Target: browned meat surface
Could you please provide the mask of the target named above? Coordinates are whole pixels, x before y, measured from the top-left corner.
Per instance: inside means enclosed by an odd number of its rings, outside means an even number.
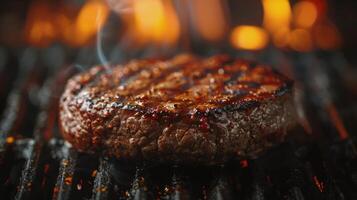
[[[125,65],[115,66],[109,71],[100,66],[94,67],[88,71],[75,76],[69,80],[60,102],[60,124],[64,138],[80,151],[93,152],[98,152],[125,159],[162,161],[166,162],[215,164],[223,162],[233,158],[252,157],[256,156],[273,145],[282,142],[287,132],[296,124],[292,93],[292,82],[285,77],[266,66],[257,64],[223,55],[219,55],[204,59],[188,55],[181,55],[169,60],[135,60]]]

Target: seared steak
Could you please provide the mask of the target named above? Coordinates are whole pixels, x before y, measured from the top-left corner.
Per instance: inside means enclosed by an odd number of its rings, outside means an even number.
[[[110,71],[101,66],[97,66],[70,79],[60,100],[60,124],[64,138],[80,151],[93,152],[98,152],[124,159],[149,160],[168,162],[214,164],[221,163],[233,158],[253,157],[275,144],[280,143],[288,131],[296,124],[292,93],[292,81],[266,66],[221,55],[203,59],[188,55],[179,55],[170,60],[158,60],[150,59],[133,61],[125,65],[112,67]]]

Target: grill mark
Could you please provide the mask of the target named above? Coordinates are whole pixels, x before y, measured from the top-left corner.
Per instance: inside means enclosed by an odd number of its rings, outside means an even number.
[[[168,112],[173,114],[184,111],[189,111],[197,105],[209,110],[217,108],[216,106],[221,107],[227,106],[233,103],[235,106],[239,106],[252,99],[258,98],[249,94],[249,91],[258,91],[254,88],[267,84],[266,81],[248,82],[252,84],[245,90],[234,89],[231,91],[239,91],[239,93],[229,93],[233,96],[226,96],[224,91],[227,84],[239,84],[245,82],[228,83],[238,79],[242,74],[240,66],[246,64],[248,68],[248,72],[251,72],[253,66],[246,62],[241,61],[232,63],[232,60],[227,60],[219,59],[212,62],[207,62],[204,60],[190,58],[182,61],[172,63],[172,60],[167,61],[168,65],[163,68],[157,76],[149,76],[146,80],[148,84],[141,88],[135,89],[130,95],[120,95],[118,100],[115,96],[114,100],[118,102],[117,109],[133,110],[133,111],[146,113],[151,112]],[[164,94],[163,98],[167,99],[172,103],[178,103],[179,105],[174,111],[166,110],[150,110],[149,108],[155,107],[159,105],[167,105],[160,101],[161,98],[150,98],[150,94],[147,100],[147,108],[144,108],[140,105],[135,105],[135,99],[138,95],[142,94],[151,88],[155,87],[167,80],[169,75],[182,69],[182,73],[178,78],[186,79],[184,83],[178,87],[170,88],[170,94]],[[232,64],[232,70],[225,72],[227,75],[229,80],[216,82],[217,87],[210,90],[204,90],[204,97],[197,99],[188,96],[188,101],[184,101],[183,99],[174,99],[174,97],[183,93],[189,90],[194,86],[202,85],[201,86],[207,85],[207,83],[197,83],[199,82],[207,77],[211,73],[214,77],[218,76],[218,70],[226,64]],[[148,62],[140,63],[142,66],[123,76],[125,78],[120,81],[126,83],[133,78],[134,80],[145,77],[135,77],[138,73],[152,66],[152,70],[149,68],[148,73],[153,73],[153,71],[157,66],[157,62],[152,63]],[[192,77],[192,67],[199,68],[197,67],[203,68],[197,77]],[[268,76],[272,75],[280,79],[281,77],[272,71],[263,72]],[[223,97],[212,98],[208,97],[212,94],[211,90],[216,94],[223,94]],[[115,94],[115,88],[110,89],[108,87],[106,91]],[[273,83],[280,87],[282,87],[281,83]],[[273,97],[278,94],[266,94]],[[118,78],[118,76],[113,76],[113,78]],[[130,104],[132,101],[134,104]]]
[[[198,65],[198,66],[205,69],[200,73],[201,74],[197,77],[192,77],[192,71],[188,68],[192,66],[188,65],[185,65],[183,71],[184,76],[189,76],[188,81],[176,92],[175,96],[178,96],[186,92],[192,88],[193,86],[197,86],[197,82],[199,82],[204,79],[209,75],[207,74],[211,74],[214,76],[218,74],[218,70],[227,65],[233,64],[235,61],[234,59],[225,57],[221,57],[217,56],[216,58],[212,58],[218,63],[214,63],[213,67],[211,68],[207,68],[211,64],[207,63],[204,66],[202,59]],[[185,108],[181,108],[181,113],[184,109],[186,111],[192,109],[192,102],[188,103],[189,102],[185,103],[186,107]],[[223,82],[217,87],[220,89],[215,89],[213,92],[218,93],[223,90],[224,86]],[[183,101],[180,99],[175,99],[175,97],[171,97],[169,101],[173,101],[173,103],[179,103]],[[208,102],[210,104],[217,105],[221,102]],[[204,93],[207,95],[211,95],[212,91],[208,91]],[[186,77],[181,77],[184,78]],[[204,84],[199,84],[202,85]]]
[[[81,92],[85,90],[87,90],[93,86],[96,86],[97,82],[98,84],[99,79],[103,74],[107,72],[104,67],[100,66],[100,67],[99,71],[95,74],[94,75],[88,72],[88,73],[91,77],[91,80],[87,83],[84,84],[79,81],[78,84],[79,82],[79,84],[82,88],[77,91],[76,94],[77,95]]]
[[[132,79],[137,75],[141,73],[142,71],[146,70],[150,66],[150,62],[142,62],[144,63],[139,63],[137,69],[127,74],[123,74],[123,76],[118,78],[120,78],[119,86],[118,84],[119,88],[120,86],[124,86]],[[158,61],[160,61],[159,59]]]
[[[227,92],[225,88],[225,86],[226,86],[233,83],[235,81],[240,77],[241,77],[243,73],[240,71],[235,71],[233,75],[231,76],[229,80],[221,82],[219,86],[218,87],[215,92],[219,94],[219,93],[223,93],[223,94]],[[218,105],[222,103],[222,101],[220,100],[216,101],[215,99],[213,102],[214,105]],[[245,64],[247,63],[234,63],[235,62],[229,64],[235,64],[234,65],[233,67],[237,67],[235,65],[240,65]],[[242,97],[242,95],[240,94],[237,96]],[[252,66],[248,65],[249,68]],[[236,95],[236,93],[232,94],[235,95]],[[242,94],[245,95],[245,93]],[[236,91],[235,89],[234,91]],[[243,92],[242,90],[241,92]]]
[[[130,95],[126,96],[120,96],[118,97],[120,98],[115,100],[120,101],[116,107],[116,109],[121,109],[130,110],[138,112],[141,112],[140,106],[124,104],[130,101],[130,97],[134,97],[139,95],[144,91],[160,83],[160,81],[164,80],[168,75],[174,72],[179,70],[183,64],[187,63],[191,62],[195,59],[189,58],[189,60],[186,60],[184,63],[176,65],[173,65],[169,67],[165,70],[161,72],[160,76],[152,79],[148,85],[148,86],[139,89],[134,92]],[[137,70],[130,74],[138,74],[148,68],[142,67],[141,68]],[[115,94],[115,88],[112,88],[111,90],[112,92],[114,90],[113,94],[114,92]],[[151,72],[155,69],[154,68],[153,66]],[[149,66],[151,65],[147,65],[145,66]],[[130,78],[132,77],[127,77]]]
[[[140,88],[132,93],[131,97],[133,97],[137,96],[141,94],[145,91],[151,88],[153,88],[164,81],[165,80],[167,76],[180,70],[180,68],[181,70],[183,65],[184,67],[186,63],[187,64],[193,61],[195,59],[191,59],[190,57],[190,59],[185,61],[182,63],[174,65],[172,65],[166,69],[163,70],[158,77],[154,77],[153,79],[149,79],[150,82],[149,83],[147,86]],[[168,63],[172,63],[170,62],[165,62]]]
[[[189,59],[191,60],[185,61],[185,62],[175,66],[171,67],[167,70],[163,71],[159,77],[154,78],[148,86],[140,89],[138,93],[137,90],[134,95],[131,96],[136,96],[141,94],[144,91],[148,90],[148,89],[156,86],[166,80],[166,79],[169,75],[178,71],[181,69],[183,71],[183,75],[185,76],[189,76],[191,74],[189,70],[190,67],[193,67],[190,65],[194,60]],[[188,81],[192,79],[192,77],[189,78],[181,77],[187,79],[184,85],[179,88],[172,89],[171,92],[173,93],[169,98],[169,100],[173,103],[178,102],[182,102],[179,100],[175,100],[175,96],[177,96],[183,93],[188,91],[190,89],[195,85],[198,85],[194,83],[196,83],[205,78],[208,74],[213,72],[217,72],[221,65],[227,62],[232,62],[230,58],[229,60],[225,61],[223,60],[219,60],[220,62],[223,61],[225,62],[215,64],[215,66],[214,67],[209,69],[205,68],[198,78],[197,76],[196,81]],[[200,63],[197,65],[202,68],[202,61],[195,61]],[[187,107],[191,107],[188,104]]]
[[[235,81],[243,75],[243,72],[241,71],[237,71],[239,72],[235,72],[232,77],[228,80],[223,83],[225,84],[233,84],[234,82]],[[247,65],[248,68],[251,69],[255,68],[256,64],[250,64],[246,62],[242,63],[236,63],[236,65],[241,65],[239,66],[246,65]]]
[[[201,74],[197,77],[190,77],[191,83],[190,81],[188,85],[185,84],[183,89],[182,90],[181,94],[191,89],[196,83],[201,81],[201,80],[206,78],[210,73],[214,75],[217,74],[219,69],[225,65],[232,64],[233,61],[234,63],[234,59],[230,58],[222,57],[218,57],[217,55],[217,60],[215,60],[219,63],[215,63],[213,67],[213,68],[206,69],[207,65],[203,66],[201,66],[202,62],[201,61],[200,66],[205,68]],[[184,69],[185,75],[188,76],[192,73],[188,70],[188,65],[186,65]],[[226,59],[228,60],[225,60]]]

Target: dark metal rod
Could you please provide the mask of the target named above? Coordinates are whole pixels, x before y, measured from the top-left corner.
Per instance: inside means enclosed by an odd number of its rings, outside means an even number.
[[[100,163],[99,168],[94,181],[94,185],[91,199],[99,200],[104,199],[108,199],[110,187],[111,187],[111,179],[109,170],[110,166],[108,162],[108,159],[104,157],[103,156],[100,160]]]
[[[64,153],[64,158],[61,159],[60,164],[59,174],[57,178],[56,184],[53,192],[53,196],[52,199],[62,200],[64,199],[68,199],[71,191],[73,180],[74,173],[78,155],[77,152],[71,149],[66,145],[65,149],[62,151],[66,151]]]

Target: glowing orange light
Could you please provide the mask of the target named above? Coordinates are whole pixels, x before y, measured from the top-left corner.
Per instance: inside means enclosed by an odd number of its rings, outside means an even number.
[[[289,42],[289,39],[290,29],[287,27],[279,29],[275,32],[272,38],[273,38],[273,43],[278,47],[285,47],[287,46]]]
[[[324,186],[323,182],[318,179],[317,176],[313,176],[313,179],[316,186],[319,190],[321,192],[325,191],[324,190]]]
[[[289,35],[289,44],[291,48],[297,51],[301,51],[304,52],[312,50],[313,46],[312,45],[312,39],[310,34],[307,30],[303,29],[294,29]]]
[[[47,46],[53,42],[55,40],[56,36],[56,28],[53,23],[53,15],[51,10],[50,5],[49,5],[45,3],[33,3],[29,9],[28,14],[25,30],[25,35],[27,42],[28,42],[33,45],[43,47]]]
[[[173,6],[172,5],[171,1],[164,0],[163,2],[165,13],[165,26],[164,33],[161,35],[163,36],[161,40],[163,39],[164,43],[168,44],[172,44],[176,43],[180,35],[180,26],[178,18]]]
[[[14,137],[10,136],[6,138],[6,143],[10,144],[14,143],[15,139]]]
[[[254,26],[237,26],[239,27],[234,28],[231,34],[231,43],[237,48],[249,50],[258,50],[263,48],[267,45],[268,41],[268,35],[264,29]]]
[[[218,0],[192,0],[193,17],[192,19],[195,24],[196,29],[204,39],[211,41],[218,41],[224,38],[227,28],[227,23],[225,17],[225,13],[222,1]]]
[[[88,42],[97,32],[104,24],[108,16],[109,12],[109,10],[105,2],[104,2],[100,0],[90,0],[86,2],[86,3],[81,9],[79,13],[75,22],[75,28],[76,40],[77,44],[81,44],[82,45]]]
[[[134,31],[141,43],[152,42],[156,43],[173,44],[177,41],[180,32],[180,28],[177,16],[172,5],[171,1],[155,0],[142,0],[133,2],[134,20]],[[130,26],[132,24],[127,24]]]
[[[313,3],[316,9],[318,14],[318,18],[323,17],[325,17],[327,14],[328,5],[327,4],[327,0],[307,0],[312,3]]]
[[[336,49],[341,46],[341,37],[338,30],[337,29],[333,24],[329,23],[320,23],[322,24],[317,24],[314,29],[314,37],[316,44],[319,48],[327,50]]]
[[[296,3],[293,8],[293,10],[294,22],[297,27],[306,28],[308,28],[312,26],[315,22],[317,18],[318,14],[316,6],[312,2],[306,1],[302,1],[297,3]]]
[[[288,0],[262,0],[264,15],[264,27],[270,32],[274,34],[277,31],[282,28],[288,29],[290,25],[291,19],[291,9],[290,4]]]
[[[331,118],[332,122],[336,128],[339,134],[341,140],[345,139],[349,137],[349,135],[346,129],[338,112],[333,104],[329,104],[327,107],[327,110]]]
[[[58,12],[56,16],[56,23],[58,30],[60,30],[58,34],[59,34],[59,40],[60,40],[65,43],[72,46],[76,46],[77,42],[76,36],[77,37],[75,29],[73,20],[71,18],[71,14],[73,13],[69,13],[69,9],[67,9],[64,7],[58,9]]]

